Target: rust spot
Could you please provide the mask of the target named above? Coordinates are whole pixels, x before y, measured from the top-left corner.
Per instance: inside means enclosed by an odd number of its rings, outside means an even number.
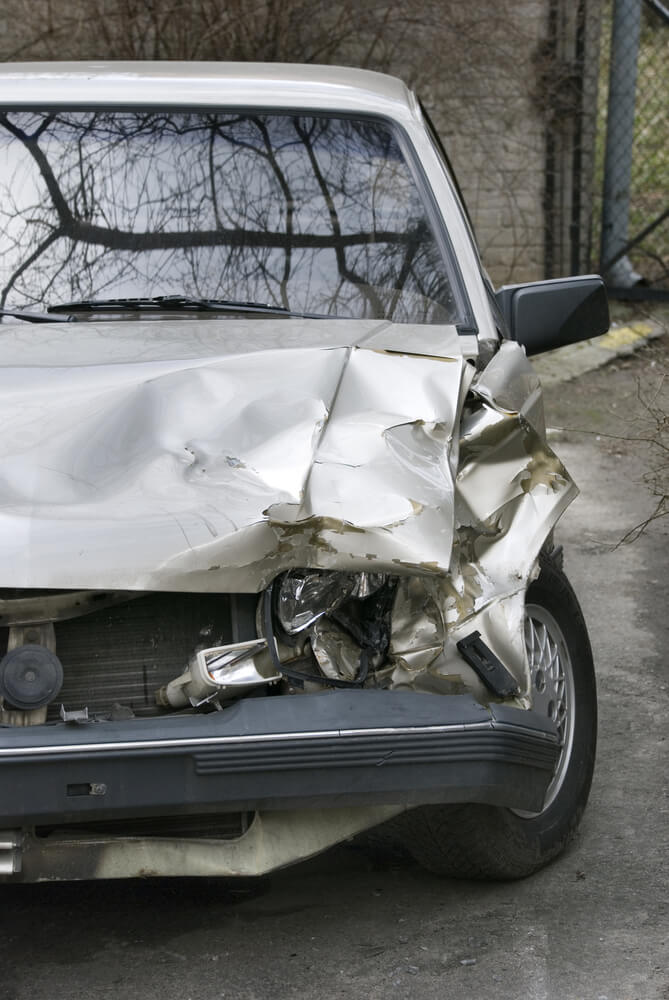
[[[289,537],[297,535],[303,535],[309,532],[318,532],[327,531],[338,534],[357,533],[364,534],[366,530],[349,523],[329,516],[313,516],[303,520],[291,523],[273,521],[269,522],[272,528],[278,531],[284,536]]]
[[[459,358],[411,352],[411,353],[388,348],[384,349],[380,348],[372,348],[373,353],[411,359],[417,359],[428,360],[447,363],[455,363],[462,359]]]
[[[544,444],[536,433],[528,425],[524,425],[526,436],[523,442],[526,451],[530,457],[527,467],[520,475],[519,484],[524,493],[529,493],[538,485],[543,485],[555,491],[565,486],[568,481],[568,475],[562,463],[552,451]]]

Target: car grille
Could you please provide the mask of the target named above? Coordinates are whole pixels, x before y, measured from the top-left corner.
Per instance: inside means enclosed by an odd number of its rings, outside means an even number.
[[[154,593],[55,624],[56,651],[64,669],[64,681],[60,692],[49,707],[48,719],[58,719],[61,703],[69,711],[88,708],[89,715],[109,714],[115,705],[139,714],[156,711],[154,691],[182,673],[195,649],[255,638],[254,616],[257,599],[254,595],[210,595],[174,593]],[[7,629],[2,629],[0,640],[3,653],[7,644]]]

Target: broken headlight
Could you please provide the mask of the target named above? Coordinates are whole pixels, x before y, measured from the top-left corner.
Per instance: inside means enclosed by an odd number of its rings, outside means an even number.
[[[325,615],[330,614],[352,597],[365,598],[375,593],[386,583],[385,574],[374,574],[363,572],[350,574],[326,570],[294,570],[286,573],[280,581],[276,603],[276,613],[280,626],[286,634],[292,636],[307,629]]]
[[[280,674],[272,669],[271,659],[267,649],[267,642],[265,638],[198,650],[194,653],[185,672],[155,693],[157,704],[165,708],[199,707],[217,699],[237,697],[255,689],[279,680]]]

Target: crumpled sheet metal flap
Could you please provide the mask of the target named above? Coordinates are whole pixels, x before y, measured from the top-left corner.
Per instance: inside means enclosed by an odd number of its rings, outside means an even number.
[[[471,398],[462,416],[459,467],[456,479],[455,516],[460,539],[471,548],[467,562],[477,566],[482,579],[508,580],[508,593],[516,589],[519,581],[526,584],[542,544],[578,490],[564,466],[547,443],[541,429],[544,425],[543,408],[540,386],[521,347],[506,342],[471,386]]]
[[[541,387],[536,371],[527,359],[524,349],[514,342],[504,341],[477,380],[473,392],[497,411],[501,413],[522,415],[535,429],[541,436],[545,437],[545,425]]]
[[[336,565],[328,557],[345,549],[356,560],[354,568],[389,570],[401,567],[432,570],[449,566],[453,527],[453,478],[451,463],[453,426],[457,427],[461,380],[468,374],[462,362],[445,365],[435,360],[358,350],[352,354],[316,455],[302,506],[276,505],[268,510],[272,526],[299,549],[310,544],[304,528],[313,526],[323,550],[322,565]]]
[[[538,430],[543,422],[541,392],[522,350],[515,344],[506,344],[474,381],[462,417],[459,467],[455,481],[455,527],[451,565],[447,576],[430,580],[400,581],[392,614],[393,628],[387,677],[390,687],[454,694],[464,687],[485,703],[493,697],[456,650],[457,641],[476,631],[522,686],[518,706],[530,706],[530,682],[523,636],[525,590],[537,567],[537,556],[553,526],[578,490]]]
[[[3,440],[0,444],[0,536],[3,548],[0,586],[214,591],[259,590],[279,571],[294,566],[445,573],[449,566],[453,535],[453,476],[458,457],[453,431],[473,370],[456,350],[459,344],[453,328],[443,328],[443,356],[433,356],[438,341],[433,328],[426,343],[423,328],[402,327],[402,337],[413,352],[429,346],[430,357],[397,353],[399,334],[390,324],[332,324],[329,336],[317,320],[319,346],[278,350],[287,326],[263,320],[256,324],[267,348],[240,353],[239,324],[213,323],[221,334],[217,355],[204,323],[165,324],[167,344],[157,323],[112,324],[117,332],[103,328],[96,362],[95,328],[82,329],[84,364],[75,364],[74,351],[65,348],[61,330],[47,329],[42,342],[22,331],[3,343],[3,361],[13,366],[1,369]],[[182,345],[169,357],[176,324],[190,343],[191,357]],[[384,328],[392,342],[391,354],[382,349]],[[373,350],[354,346],[366,339],[375,341]],[[249,339],[256,325],[244,322]]]
[[[517,413],[522,412],[527,400],[532,397],[539,387],[540,383],[535,371],[525,355],[525,351],[512,341],[503,341],[485,368],[478,376],[472,389],[475,394],[496,409],[509,413]]]

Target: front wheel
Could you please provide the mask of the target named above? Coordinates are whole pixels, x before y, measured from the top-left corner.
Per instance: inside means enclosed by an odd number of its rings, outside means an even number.
[[[527,876],[557,856],[574,836],[587,801],[593,773],[596,743],[597,709],[594,669],[588,634],[578,601],[564,573],[548,557],[541,561],[541,575],[528,587],[525,616],[525,640],[532,682],[533,708],[550,716],[556,724],[562,748],[541,812],[533,814],[500,807],[474,804],[423,807],[407,815],[406,845],[418,861],[433,872],[451,877],[477,879],[512,879]]]

